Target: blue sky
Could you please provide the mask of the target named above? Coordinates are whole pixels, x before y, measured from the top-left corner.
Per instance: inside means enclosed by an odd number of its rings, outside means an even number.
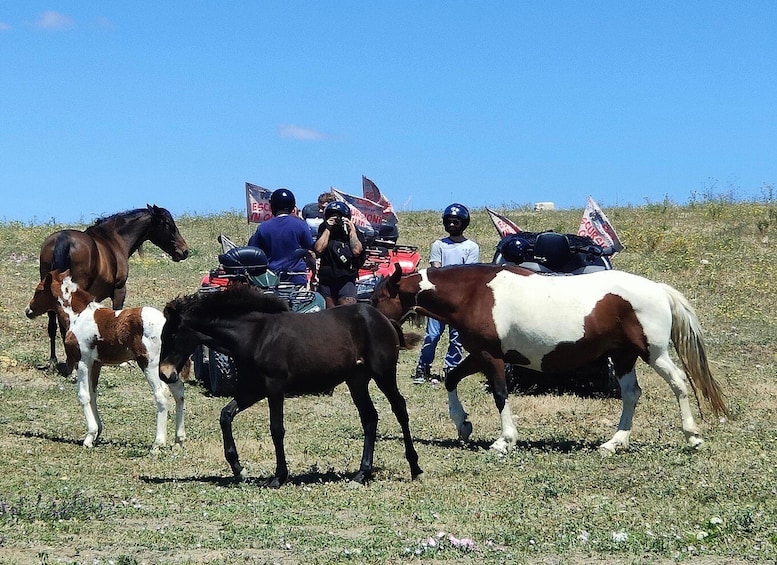
[[[127,2],[0,1],[0,9],[0,221],[87,223],[102,215],[155,203],[177,214],[244,210],[244,182],[292,189],[302,205],[332,187],[360,195],[362,174],[371,178],[400,210],[440,209],[455,200],[475,208],[552,201],[563,208],[583,208],[589,193],[604,207],[662,201],[666,197],[683,204],[694,194],[731,193],[742,199],[758,198],[766,187],[777,185],[777,2],[606,1],[590,2],[455,1],[333,2]]]

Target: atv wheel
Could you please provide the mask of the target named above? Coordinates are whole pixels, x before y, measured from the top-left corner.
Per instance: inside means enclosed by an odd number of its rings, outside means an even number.
[[[227,355],[211,349],[209,352],[209,361],[208,365],[210,382],[210,392],[215,396],[232,396],[236,389],[237,375],[236,367],[232,358]]]

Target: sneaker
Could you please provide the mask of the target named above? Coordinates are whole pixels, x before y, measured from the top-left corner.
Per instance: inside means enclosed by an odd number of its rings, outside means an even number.
[[[413,376],[412,380],[414,384],[425,384],[431,380],[430,366],[426,365],[419,364],[416,368],[415,372]]]

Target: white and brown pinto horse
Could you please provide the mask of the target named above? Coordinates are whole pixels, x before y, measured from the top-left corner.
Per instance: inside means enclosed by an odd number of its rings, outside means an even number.
[[[168,385],[159,380],[158,371],[164,315],[159,310],[149,307],[134,308],[115,311],[94,301],[92,296],[74,283],[68,270],[61,272],[55,270],[47,274],[38,285],[25,313],[30,319],[47,311],[55,311],[62,326],[68,328],[64,341],[67,359],[67,375],[77,366],[77,395],[85,416],[87,431],[83,445],[91,448],[102,432],[103,426],[97,407],[97,389],[101,367],[105,365],[115,365],[134,359],[143,372],[154,396],[157,410],[156,434],[152,449],[166,445],[168,405],[166,393],[168,386],[176,405],[176,444],[185,440],[184,419],[184,390],[182,381]]]
[[[575,276],[544,276],[519,267],[479,264],[424,269],[404,276],[398,270],[376,286],[371,303],[391,319],[402,322],[412,311],[448,323],[459,330],[462,344],[469,354],[460,365],[448,373],[445,383],[448,393],[450,414],[462,440],[468,439],[473,428],[459,400],[456,387],[462,378],[480,371],[488,378],[501,419],[502,435],[490,447],[505,454],[516,443],[517,433],[509,406],[504,367],[506,361],[545,373],[574,370],[606,355],[611,358],[621,388],[623,407],[617,430],[612,438],[600,446],[603,453],[611,453],[628,446],[634,412],[641,393],[635,370],[636,359],[642,358],[669,384],[679,404],[683,432],[689,445],[697,448],[703,441],[691,412],[686,374],[698,402],[700,393],[716,416],[728,413],[720,386],[710,373],[700,325],[692,306],[682,294],[670,286],[620,271],[605,271]],[[673,362],[668,352],[672,342],[685,371]]]

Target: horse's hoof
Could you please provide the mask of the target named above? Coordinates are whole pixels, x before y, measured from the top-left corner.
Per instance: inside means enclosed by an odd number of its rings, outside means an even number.
[[[489,447],[496,452],[501,455],[505,455],[510,451],[510,447],[507,441],[500,437]]]
[[[352,477],[351,481],[356,484],[363,485],[368,481],[370,477],[370,473],[366,471],[361,470]]]
[[[598,451],[601,456],[605,457],[609,457],[613,456],[616,452],[616,448],[606,443],[599,446]]]
[[[688,444],[691,448],[696,449],[697,449],[703,445],[704,441],[701,437],[697,435],[693,435],[688,438]]]
[[[279,477],[273,477],[266,483],[266,487],[272,489],[279,489],[285,481],[281,481]]]
[[[468,441],[468,440],[472,433],[473,429],[472,422],[466,421],[459,426],[458,431],[458,435],[460,440],[464,441]]]

